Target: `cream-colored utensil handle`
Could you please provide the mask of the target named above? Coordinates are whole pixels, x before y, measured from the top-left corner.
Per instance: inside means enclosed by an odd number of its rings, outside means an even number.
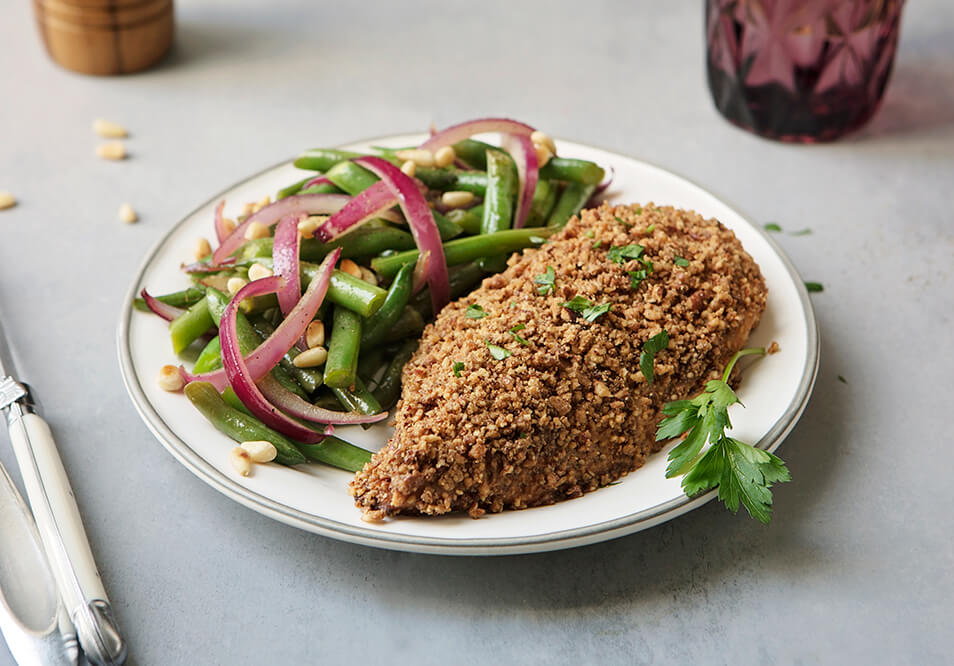
[[[125,659],[125,646],[120,636],[99,574],[89,544],[68,478],[56,448],[49,425],[39,416],[14,404],[8,419],[10,437],[44,549],[67,611],[76,628],[80,643],[89,660],[99,664],[119,664]]]

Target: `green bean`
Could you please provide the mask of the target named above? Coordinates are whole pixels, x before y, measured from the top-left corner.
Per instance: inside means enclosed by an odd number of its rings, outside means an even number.
[[[449,267],[450,298],[455,300],[468,292],[487,275],[475,261]],[[406,311],[413,310],[421,320],[421,329],[423,329],[423,320],[432,317],[432,309],[429,291],[426,287],[413,297]]]
[[[354,386],[361,337],[362,323],[361,316],[340,305],[336,305],[333,311],[333,322],[324,373],[324,383],[332,388],[345,388]]]
[[[271,442],[279,453],[274,461],[286,465],[292,465],[306,462],[306,457],[290,439],[268,427],[259,420],[228,405],[212,384],[205,382],[191,382],[184,388],[184,393],[193,405],[220,431],[237,442],[263,440]]]
[[[539,180],[532,200],[530,209],[525,226],[530,227],[542,226],[546,221],[550,214],[557,200],[560,191],[554,182],[543,180]]]
[[[216,335],[209,342],[201,352],[194,365],[192,372],[198,374],[209,372],[219,369],[222,365],[220,342],[220,338]]]
[[[405,307],[400,317],[382,341],[384,343],[396,342],[410,336],[417,336],[422,332],[425,326],[424,318],[422,314],[417,308]]]
[[[450,240],[460,235],[463,231],[462,227],[437,211],[431,211],[439,232],[440,237],[442,241]]]
[[[351,161],[342,161],[328,170],[325,175],[338,187],[348,194],[355,196],[377,182],[379,178],[368,170]]]
[[[511,228],[517,185],[516,173],[512,159],[501,151],[494,150],[487,153],[487,170],[488,182],[483,211],[481,234],[490,234]]]
[[[187,310],[170,322],[169,331],[174,351],[177,355],[212,327],[213,322],[206,302],[204,299],[195,303]]]
[[[366,463],[370,461],[372,453],[333,436],[328,436],[316,444],[304,444],[298,443],[297,447],[308,459],[320,462],[350,472],[356,472],[363,468]]]
[[[381,380],[373,393],[381,408],[388,410],[395,404],[400,396],[402,372],[405,365],[410,359],[418,345],[417,340],[409,340],[403,344],[393,357]]]
[[[322,382],[322,372],[311,368],[300,368],[294,365],[294,360],[300,352],[294,345],[286,353],[280,361],[282,366],[298,383],[309,394],[313,393]],[[250,322],[255,329],[263,338],[267,338],[274,333],[275,327],[262,316],[250,317]]]
[[[595,190],[596,185],[588,185],[572,182],[565,187],[547,221],[547,228],[560,229],[564,227],[569,219],[578,213],[590,198]]]
[[[486,171],[486,154],[487,150],[493,150],[498,148],[487,143],[472,139],[466,139],[453,145],[456,154],[458,158],[470,166],[481,171]]]
[[[357,371],[358,376],[370,382],[371,382],[381,368],[385,351],[381,345],[367,349],[362,349],[359,357]]]
[[[378,345],[388,334],[400,317],[411,295],[412,281],[414,265],[406,263],[397,273],[391,285],[384,302],[380,309],[366,320],[363,325],[361,340],[361,350]]]
[[[569,158],[553,157],[540,169],[539,174],[540,179],[563,181],[591,185],[598,185],[603,179],[605,175],[604,169],[598,165],[589,161]]]
[[[365,257],[378,254],[386,249],[406,250],[416,246],[411,234],[404,230],[389,226],[371,227],[364,225],[339,237],[332,241],[325,243],[316,238],[301,239],[300,255],[301,261],[319,262],[336,247],[342,248],[341,258]],[[260,257],[271,257],[273,252],[273,237],[251,240],[242,247],[240,260],[251,260]]]
[[[355,411],[361,414],[369,415],[378,414],[384,411],[377,399],[367,388],[363,381],[360,377],[355,377],[355,384],[353,389],[330,387],[332,392],[342,405],[349,411]],[[373,424],[361,424],[366,429],[370,428]]]
[[[423,182],[429,189],[443,191],[467,191],[479,196],[484,196],[488,186],[488,175],[481,171],[469,171],[450,168],[421,168],[415,169],[415,177]]]
[[[547,237],[555,231],[543,227],[539,228],[510,229],[494,233],[456,239],[443,244],[445,259],[448,266],[466,263],[484,256],[509,253],[539,244],[538,239]],[[388,278],[393,277],[403,264],[416,262],[420,251],[415,249],[402,252],[386,257],[377,257],[371,260],[371,267],[381,275]]]
[[[342,193],[342,191],[332,183],[323,182],[301,190],[298,194],[330,193]]]
[[[345,160],[349,160],[361,156],[361,153],[331,149],[315,148],[304,152],[293,162],[297,168],[322,172],[326,172],[335,165]]]
[[[188,308],[204,298],[205,292],[205,288],[195,287],[186,288],[188,289],[153,297],[160,302],[176,307]],[[140,311],[149,312],[151,311],[146,304],[144,299],[137,297],[134,301],[134,307]]]
[[[475,235],[480,233],[483,211],[483,204],[467,209],[455,209],[448,212],[446,217],[460,226],[464,232],[471,235]]]
[[[276,195],[276,200],[282,199],[300,192],[305,184],[314,177],[310,176],[295,183],[289,185],[279,190]]]
[[[244,313],[236,310],[236,337],[240,353],[245,357],[256,349],[264,339],[253,327]],[[220,326],[221,318],[230,299],[225,294],[214,288],[208,288],[206,295],[206,300],[211,317],[216,326]],[[280,366],[276,366],[271,371],[272,376],[286,389],[307,400],[307,395],[301,386]]]
[[[477,265],[485,272],[490,274],[503,272],[506,268],[509,255],[505,254],[498,254],[479,258],[476,261]]]

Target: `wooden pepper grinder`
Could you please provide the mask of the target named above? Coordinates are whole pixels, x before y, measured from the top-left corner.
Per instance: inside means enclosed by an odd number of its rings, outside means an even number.
[[[115,75],[140,71],[156,63],[168,50],[173,39],[173,0],[33,0],[38,26],[46,48],[52,59],[63,67],[81,73],[97,75]]]

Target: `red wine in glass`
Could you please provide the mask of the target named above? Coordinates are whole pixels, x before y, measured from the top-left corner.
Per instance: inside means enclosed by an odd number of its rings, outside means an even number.
[[[816,142],[833,140],[864,125],[877,110],[889,78],[897,46],[903,0],[706,0],[707,73],[709,85],[716,107],[732,123],[766,137],[789,142]]]

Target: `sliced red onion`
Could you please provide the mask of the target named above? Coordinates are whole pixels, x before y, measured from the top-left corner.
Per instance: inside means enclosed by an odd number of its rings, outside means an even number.
[[[397,167],[381,158],[369,156],[357,158],[353,161],[369,170],[380,178],[397,198],[399,204],[409,224],[411,231],[420,253],[418,261],[429,255],[426,271],[433,309],[435,315],[450,301],[448,272],[440,235],[429,206],[414,180],[405,174]]]
[[[420,148],[434,152],[443,147],[452,145],[477,134],[495,132],[518,135],[529,136],[535,131],[533,127],[514,120],[502,118],[483,118],[457,124],[435,134],[419,146]]]
[[[420,290],[424,288],[427,283],[427,277],[432,255],[428,250],[420,254],[419,258],[415,265],[412,275],[412,294],[417,294]]]
[[[273,273],[285,279],[285,285],[277,294],[280,308],[283,315],[287,316],[301,297],[301,289],[299,267],[300,237],[298,230],[298,223],[305,216],[293,214],[285,216],[278,222],[274,236],[273,249]]]
[[[352,199],[348,195],[324,193],[294,195],[281,199],[265,207],[249,216],[222,243],[213,253],[212,260],[212,265],[220,265],[242,245],[246,242],[245,235],[246,229],[253,223],[258,222],[270,227],[275,224],[284,216],[290,214],[306,213],[311,215],[318,214],[333,214],[342,209]]]
[[[234,257],[230,257],[218,265],[213,265],[204,261],[200,261],[189,264],[182,264],[180,268],[184,272],[189,274],[204,273],[215,273],[220,272],[230,265],[236,262]]]
[[[233,296],[222,315],[219,331],[223,367],[230,385],[243,404],[266,425],[292,438],[303,442],[312,443],[322,440],[324,435],[298,423],[269,402],[256,385],[252,375],[239,349],[236,328],[236,312],[241,302],[246,298],[275,292],[284,287],[285,279],[275,276],[271,276],[248,283]]]
[[[601,196],[606,189],[611,185],[615,176],[615,170],[611,164],[609,167],[609,174],[604,179],[596,188],[590,198],[586,203],[585,208],[593,207],[595,205],[601,200]]]
[[[224,207],[226,202],[223,199],[216,207],[214,215],[214,228],[219,245],[229,236],[229,231],[226,229],[223,214]]]
[[[523,228],[530,210],[538,179],[539,170],[537,157],[535,148],[528,135],[514,134],[504,134],[502,138],[501,145],[511,156],[515,163],[518,175],[518,194],[516,211],[513,228]]]
[[[184,312],[182,309],[169,305],[160,301],[149,294],[144,287],[140,293],[148,308],[154,313],[167,321],[171,321],[176,318]]]
[[[316,230],[315,236],[325,242],[331,241],[351,229],[376,217],[380,217],[397,203],[397,197],[384,182],[379,181],[360,193],[349,201],[343,208],[328,219]]]
[[[374,423],[387,418],[388,412],[371,415],[366,415],[355,412],[342,412],[330,410],[314,405],[288,390],[268,373],[258,383],[258,387],[267,400],[276,407],[293,416],[316,423],[345,425]],[[323,435],[332,435],[334,428],[325,428]]]
[[[311,187],[322,184],[333,184],[331,180],[327,176],[322,174],[308,181],[303,185],[301,189],[305,190]]]
[[[304,333],[308,325],[314,318],[325,296],[332,273],[341,253],[340,248],[335,248],[321,263],[314,277],[300,300],[288,315],[268,338],[244,360],[252,377],[257,381],[271,370]],[[179,372],[186,382],[195,381],[206,381],[212,383],[220,392],[229,384],[224,369],[198,375],[193,375],[180,366]],[[262,280],[258,280],[248,284],[255,284]]]

